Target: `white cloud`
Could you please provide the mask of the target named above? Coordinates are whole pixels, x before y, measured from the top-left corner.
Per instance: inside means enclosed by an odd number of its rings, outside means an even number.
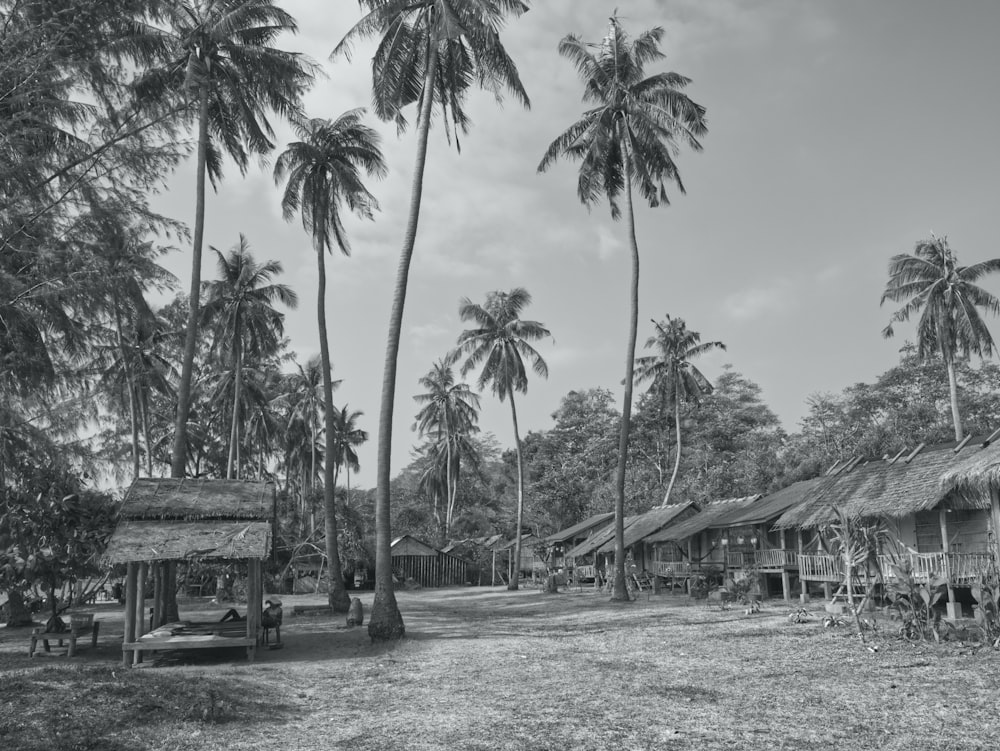
[[[722,304],[723,309],[728,316],[738,321],[748,321],[787,311],[793,304],[794,287],[790,280],[784,279],[777,279],[771,285],[753,288],[743,289],[725,298]]]

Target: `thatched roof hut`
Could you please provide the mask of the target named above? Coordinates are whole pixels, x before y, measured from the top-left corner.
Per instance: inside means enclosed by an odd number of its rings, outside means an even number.
[[[576,546],[565,552],[564,557],[567,559],[579,558],[593,553],[610,540],[613,540],[615,533],[615,524],[613,520],[611,522],[597,531],[585,540]],[[627,517],[623,520],[623,526],[627,530],[629,526],[637,520],[639,515]]]
[[[852,517],[896,519],[935,508],[958,509],[987,509],[990,504],[989,495],[972,492],[953,492],[960,486],[970,491],[977,486],[972,480],[975,468],[989,467],[997,462],[997,449],[966,438],[962,443],[948,443],[925,448],[921,446],[908,454],[901,453],[891,459],[847,463],[819,482],[809,500],[785,512],[776,523],[775,527],[820,527],[837,520],[837,508]],[[954,477],[954,487],[943,483],[946,476]],[[958,480],[962,477],[966,478],[965,484]],[[955,473],[964,466],[965,472]]]
[[[700,512],[686,519],[669,525],[645,539],[648,543],[671,542],[680,542],[707,529],[718,526],[727,526],[727,516],[741,512],[762,497],[757,495],[715,500],[701,505]]]
[[[796,507],[810,499],[811,495],[822,481],[822,477],[809,480],[799,481],[774,492],[766,495],[745,507],[741,507],[728,514],[717,523],[728,527],[749,526],[764,524],[780,516],[791,509]]]
[[[939,477],[941,492],[947,494],[953,492],[964,496],[976,498],[989,497],[990,493],[1000,487],[1000,442],[993,443],[1000,435],[998,430],[980,445],[981,450],[962,457]]]
[[[213,645],[210,640],[143,638],[145,610],[144,591],[148,572],[156,583],[153,608],[155,625],[162,625],[167,611],[165,595],[174,585],[173,562],[196,559],[210,559],[245,562],[247,569],[247,598],[246,637],[238,640],[228,639],[225,646],[246,646],[248,656],[252,659],[258,636],[263,592],[261,563],[270,553],[274,520],[274,487],[272,483],[228,480],[139,478],[129,488],[119,513],[119,521],[104,554],[106,563],[127,563],[125,638],[123,642],[123,661],[140,663],[143,649],[149,650]]]
[[[683,502],[666,506],[656,507],[638,516],[624,531],[624,547],[628,548],[642,541],[649,541],[650,536],[662,529],[673,521],[687,518],[697,512],[697,508],[692,502]],[[615,549],[615,542],[613,534],[612,539],[601,546],[597,552],[604,553],[612,553]]]
[[[614,512],[606,512],[591,516],[578,523],[552,534],[545,538],[546,542],[554,544],[567,542],[579,537],[585,537],[591,531],[604,526],[614,518]]]

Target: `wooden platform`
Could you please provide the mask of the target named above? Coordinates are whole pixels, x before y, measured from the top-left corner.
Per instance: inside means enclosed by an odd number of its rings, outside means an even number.
[[[146,634],[134,641],[122,641],[122,652],[134,652],[134,662],[142,662],[143,652],[198,649],[246,648],[248,660],[253,662],[258,639],[247,635],[247,621],[231,621],[227,622],[185,622],[166,625]]]
[[[73,628],[67,631],[55,632],[44,631],[43,629],[37,629],[32,634],[30,639],[29,656],[34,658],[37,648],[37,643],[41,640],[45,652],[50,652],[50,641],[56,641],[59,647],[63,646],[63,640],[68,641],[67,656],[72,657],[76,654],[78,640],[90,636],[92,648],[97,646],[100,622],[93,622],[90,626],[83,628]]]

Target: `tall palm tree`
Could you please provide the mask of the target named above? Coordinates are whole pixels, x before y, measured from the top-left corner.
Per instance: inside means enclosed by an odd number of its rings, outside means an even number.
[[[955,364],[956,359],[968,360],[973,353],[981,358],[992,355],[995,343],[979,312],[980,308],[994,314],[1000,313],[1000,300],[976,284],[985,274],[1000,271],[1000,259],[993,259],[965,267],[958,265],[958,260],[945,238],[932,237],[917,242],[913,254],[897,254],[890,259],[888,281],[879,304],[889,301],[905,303],[893,314],[882,335],[887,338],[894,335],[893,323],[908,321],[911,314],[921,313],[917,325],[917,356],[924,360],[939,352],[946,366],[949,382],[952,414],[956,440],[962,440],[963,429],[958,400],[958,391]]]
[[[351,44],[359,38],[382,35],[373,62],[373,107],[382,120],[394,120],[400,130],[407,124],[401,110],[412,103],[418,104],[417,139],[409,212],[399,260],[388,330],[379,422],[376,483],[376,556],[375,593],[368,631],[372,640],[395,640],[406,633],[392,587],[390,501],[391,439],[398,353],[409,270],[417,233],[432,107],[437,102],[441,107],[447,129],[449,119],[457,130],[467,132],[469,122],[464,111],[465,97],[474,83],[500,98],[504,87],[525,106],[530,105],[514,64],[500,41],[499,33],[508,15],[521,15],[529,6],[520,0],[360,0],[369,11],[335,48],[333,55],[347,53]]]
[[[257,359],[275,353],[282,341],[284,315],[273,307],[276,302],[295,309],[298,299],[296,294],[288,285],[271,283],[272,279],[283,271],[280,262],[272,260],[260,265],[254,259],[245,236],[241,234],[238,242],[226,255],[215,248],[209,248],[216,254],[219,279],[205,283],[206,299],[201,315],[204,321],[214,329],[213,349],[230,362],[233,381],[233,392],[229,447],[226,476],[230,480],[238,470],[238,456],[241,394],[245,358]]]
[[[285,416],[286,453],[285,470],[290,477],[297,467],[300,478],[300,512],[304,515],[305,494],[312,489],[317,478],[317,468],[325,455],[319,445],[320,425],[324,417],[325,400],[321,356],[312,356],[304,367],[296,362],[297,371],[286,377],[285,390],[280,400]],[[331,391],[339,387],[341,380],[331,381]]]
[[[364,110],[355,109],[345,113],[333,121],[314,119],[295,124],[300,141],[290,144],[277,160],[274,172],[276,184],[288,177],[282,200],[283,215],[290,220],[298,210],[304,228],[312,237],[318,265],[317,313],[323,380],[325,426],[328,445],[336,431],[331,375],[332,368],[326,318],[326,281],[325,254],[336,244],[344,255],[350,255],[350,247],[340,216],[340,206],[345,203],[352,212],[371,220],[379,204],[363,183],[362,172],[381,178],[387,171],[379,146],[379,135],[360,121]],[[327,535],[326,540],[331,579],[330,604],[335,612],[345,612],[351,607],[340,570],[335,498],[335,459],[328,449],[324,470],[324,503]]]
[[[707,352],[717,349],[726,350],[725,345],[719,341],[701,343],[701,334],[688,330],[684,319],[666,316],[664,323],[653,322],[658,332],[647,340],[645,348],[657,348],[658,354],[636,358],[635,383],[652,382],[652,387],[666,403],[673,407],[676,436],[676,456],[673,470],[662,505],[667,506],[679,470],[681,451],[681,433],[680,402],[689,400],[698,402],[702,396],[711,393],[713,388],[710,382],[691,360]]]
[[[638,315],[639,257],[633,209],[633,187],[653,207],[669,203],[665,184],[674,182],[682,194],[685,190],[674,159],[682,143],[701,151],[700,136],[707,132],[705,109],[688,98],[682,91],[690,80],[675,73],[660,73],[645,77],[645,65],[665,57],[658,47],[664,31],[660,26],[646,31],[633,40],[624,31],[616,15],[611,17],[607,36],[598,44],[588,44],[571,34],[562,39],[558,51],[574,63],[584,83],[583,101],[595,105],[551,143],[537,169],[543,173],[560,155],[579,160],[578,196],[588,207],[606,196],[614,220],[622,216],[618,201],[622,197],[632,260],[629,324],[626,349],[623,408],[616,479],[615,526],[615,572],[612,600],[627,600],[623,530],[625,479],[631,416],[633,377]]]
[[[227,153],[245,174],[251,154],[265,154],[273,149],[273,130],[267,116],[272,112],[285,117],[299,113],[301,95],[312,79],[314,65],[301,56],[272,46],[281,35],[298,31],[294,19],[271,0],[178,0],[156,4],[153,20],[135,26],[131,43],[146,50],[149,58],[160,62],[136,84],[140,97],[152,100],[186,100],[197,125],[196,207],[192,249],[192,275],[173,444],[171,476],[183,477],[185,472],[187,425],[191,404],[191,384],[200,315],[201,269],[205,219],[206,176],[216,185],[221,178],[222,154]]]
[[[456,383],[452,367],[454,359],[447,357],[436,361],[430,371],[419,379],[419,383],[426,391],[413,397],[423,407],[417,413],[415,427],[421,436],[435,433],[439,456],[443,453],[446,500],[446,511],[442,525],[444,538],[448,538],[456,500],[458,480],[460,473],[460,451],[470,447],[467,438],[470,433],[478,432],[479,395],[473,392],[466,383]],[[437,507],[435,494],[435,512]]]
[[[494,291],[488,294],[484,305],[480,306],[465,298],[460,302],[459,311],[461,320],[474,322],[478,328],[465,330],[458,338],[457,351],[466,357],[461,369],[462,376],[479,365],[483,366],[478,381],[478,387],[482,390],[488,386],[501,401],[509,397],[513,422],[518,476],[517,525],[515,548],[515,569],[508,586],[509,590],[517,590],[521,550],[524,498],[524,480],[522,447],[519,435],[514,392],[526,393],[528,384],[524,360],[528,360],[536,375],[547,377],[548,371],[545,361],[529,342],[540,340],[552,334],[539,322],[521,320],[521,311],[531,302],[531,295],[523,288],[515,288],[507,292]]]

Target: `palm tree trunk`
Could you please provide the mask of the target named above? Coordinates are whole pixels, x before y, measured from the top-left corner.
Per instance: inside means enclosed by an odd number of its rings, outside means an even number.
[[[446,543],[450,532],[453,497],[452,494],[452,476],[451,469],[452,449],[450,429],[448,422],[446,409],[444,419],[445,426],[446,450],[446,499],[445,518],[442,543]]]
[[[227,479],[233,479],[236,449],[239,438],[239,417],[242,380],[242,351],[239,334],[234,337],[234,386],[233,409],[231,424],[230,441],[227,463]]]
[[[346,592],[339,556],[335,501],[336,459],[334,448],[336,433],[330,355],[326,319],[325,296],[326,292],[325,247],[317,248],[318,270],[318,285],[317,310],[322,368],[326,446],[324,462],[324,498],[326,549],[329,567],[329,583],[328,602],[334,612],[348,612],[351,601]]]
[[[408,221],[399,261],[390,318],[382,386],[377,455],[377,483],[375,508],[376,550],[375,592],[368,632],[372,641],[398,640],[405,635],[404,623],[394,594],[392,578],[390,504],[391,436],[398,353],[409,268],[411,262],[418,224],[431,115],[437,54],[436,40],[432,36],[429,45],[423,90],[424,94],[418,122],[417,151],[411,189],[411,197]]]
[[[133,375],[128,359],[128,353],[124,343],[122,316],[117,296],[114,297],[114,306],[116,325],[117,342],[127,385],[131,433],[133,472],[133,480],[137,479],[140,474],[139,432],[136,399],[136,390]]]
[[[959,409],[958,396],[957,377],[953,359],[947,359],[946,362],[949,382],[950,398],[954,429],[955,441],[961,441],[963,437],[963,429],[962,420]]]
[[[151,429],[149,415],[149,402],[147,393],[140,392],[140,411],[142,424],[143,440],[145,448],[147,477],[153,477],[153,451],[151,437]]]
[[[197,340],[200,299],[201,272],[205,217],[205,181],[207,169],[208,125],[208,98],[207,91],[204,86],[199,89],[199,126],[196,189],[196,212],[192,251],[192,274],[190,290],[188,317],[180,381],[178,387],[178,401],[171,461],[171,478],[183,478],[185,474],[187,447],[187,425],[190,409],[194,357]]]
[[[519,587],[520,567],[521,560],[524,494],[523,466],[522,447],[519,434],[515,403],[513,391],[509,392],[514,432],[517,469],[517,523],[514,559],[514,564],[507,590],[517,591]]]
[[[626,351],[626,366],[622,415],[619,443],[619,452],[616,476],[615,525],[615,556],[612,601],[629,601],[625,576],[624,522],[625,478],[629,442],[638,315],[639,255],[636,237],[630,178],[631,167],[626,154],[623,158],[624,176],[625,213],[632,257],[630,288],[630,306],[628,339]]]
[[[673,471],[668,486],[662,506],[668,505],[671,492],[678,474],[681,455],[681,431],[680,408],[679,410],[680,400],[679,387],[675,378],[674,411],[676,435],[676,454]]]

